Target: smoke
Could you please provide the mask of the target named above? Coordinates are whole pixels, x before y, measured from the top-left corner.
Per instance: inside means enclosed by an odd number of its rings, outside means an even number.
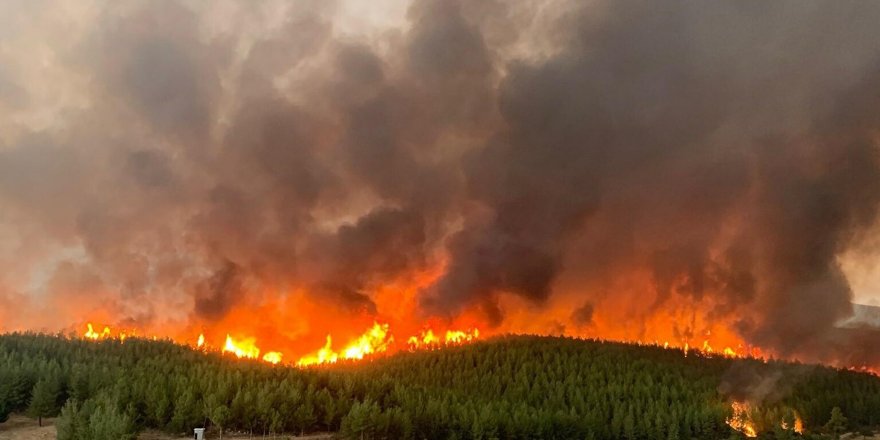
[[[785,374],[781,370],[770,367],[753,365],[749,363],[735,363],[725,372],[718,387],[719,393],[736,401],[744,401],[754,403],[775,403],[788,395],[791,391],[793,382],[805,375],[807,367],[801,367]]]
[[[215,2],[211,7],[187,1],[76,2],[46,9],[38,2],[8,2],[0,7],[0,129],[0,263],[10,269],[0,276],[0,304],[23,303],[19,316],[0,313],[3,328],[42,328],[75,322],[97,310],[145,326],[165,322],[208,323],[285,298],[304,297],[349,317],[393,314],[404,303],[413,303],[419,319],[475,314],[491,326],[507,331],[606,330],[608,336],[635,338],[658,332],[658,313],[678,318],[667,334],[689,339],[722,327],[746,343],[807,360],[880,363],[869,347],[879,339],[873,331],[843,332],[835,324],[851,315],[851,288],[838,260],[875,227],[880,191],[878,140],[880,100],[880,4],[832,1],[696,3],[538,1],[518,3],[418,0],[380,3],[367,15],[350,2]],[[376,292],[434,270],[439,274],[417,288],[415,300],[387,301]]]

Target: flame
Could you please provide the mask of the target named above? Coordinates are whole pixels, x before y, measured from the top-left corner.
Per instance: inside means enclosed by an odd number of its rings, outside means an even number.
[[[429,347],[439,345],[442,340],[434,334],[433,330],[429,329],[416,336],[411,336],[408,340],[408,345],[413,349],[423,347]]]
[[[85,338],[94,340],[103,339],[109,338],[111,336],[111,332],[110,328],[105,326],[102,332],[100,333],[94,331],[92,323],[87,323],[87,329],[88,329],[84,335]]]
[[[710,344],[709,343],[708,339],[703,341],[702,350],[705,353],[713,353],[714,351]]]
[[[389,343],[394,339],[389,339],[388,335],[389,325],[375,323],[367,332],[351,343],[343,350],[343,359],[363,359],[366,355],[379,352],[386,352]]]
[[[222,352],[229,352],[240,358],[252,358],[250,359],[258,358],[260,351],[255,344],[255,338],[247,338],[237,341],[232,338],[229,334],[227,334],[226,341]]]
[[[338,354],[332,350],[332,339],[330,335],[326,335],[326,342],[324,346],[313,354],[302,357],[297,363],[298,366],[304,366],[328,363],[335,363],[338,359]]]
[[[748,437],[756,437],[758,433],[756,425],[753,418],[753,409],[748,402],[733,401],[731,404],[732,414],[726,421],[729,426]],[[780,422],[781,428],[785,430],[791,430],[799,434],[804,434],[803,422],[797,411],[790,409],[785,410],[790,411],[794,418],[793,426],[788,426],[784,418]]]
[[[465,314],[457,318],[457,323],[467,325],[444,328],[440,322],[428,322],[414,335],[407,317],[399,317],[390,321],[376,320],[361,334],[349,340],[346,344],[334,346],[332,335],[340,323],[330,323],[323,328],[326,342],[322,347],[310,352],[297,345],[296,341],[273,338],[271,334],[261,333],[260,339],[249,335],[248,329],[255,330],[249,323],[264,313],[273,316],[268,309],[259,308],[252,311],[233,314],[200,333],[194,333],[189,329],[181,330],[179,334],[169,336],[167,328],[152,329],[163,336],[148,335],[154,339],[166,338],[186,344],[203,351],[218,350],[231,353],[240,358],[257,359],[273,364],[288,363],[300,366],[335,363],[341,360],[359,360],[382,353],[389,353],[401,350],[431,350],[473,342],[483,336],[474,324],[480,322],[480,316]],[[623,335],[606,335],[604,331],[599,331],[595,334],[585,334],[580,337],[614,340],[683,351],[683,356],[688,356],[692,350],[705,355],[733,357],[760,356],[758,348],[746,346],[723,328],[702,330],[699,344],[689,338],[672,340],[659,337],[636,339],[627,338]],[[114,334],[108,326],[101,332],[94,331],[97,326],[89,322],[84,338],[94,340],[109,338],[117,338],[122,341],[136,334],[121,332]],[[211,345],[208,332],[214,332],[216,327],[223,329],[227,337],[223,344]],[[313,305],[296,303],[299,313],[311,313]],[[517,332],[512,328],[498,328],[493,333]],[[404,329],[401,333],[391,333],[392,322],[395,328],[399,326]],[[270,345],[273,351],[261,352],[263,344]],[[412,335],[401,339],[399,344],[394,341],[397,335],[405,336]],[[309,353],[303,356],[292,357],[304,352]],[[715,346],[725,347],[716,351]],[[199,335],[194,341],[193,334]],[[660,332],[657,336],[667,336]],[[274,323],[277,329],[280,323]]]
[[[799,414],[795,411],[793,411],[794,419],[794,427],[789,427],[785,421],[786,420],[782,420],[781,424],[781,428],[785,430],[792,430],[799,434],[803,434],[803,422]]]
[[[394,339],[390,334],[390,325],[374,322],[373,326],[338,352],[333,349],[331,336],[327,335],[325,345],[320,349],[308,355],[301,357],[297,362],[297,366],[305,366],[334,363],[341,359],[346,360],[358,360],[374,354],[387,352],[392,346]],[[455,330],[449,330],[445,332],[445,338],[441,339],[432,329],[426,329],[416,336],[412,336],[407,339],[407,344],[411,350],[437,348],[444,345],[455,345],[471,342],[479,338],[479,329],[472,329],[467,331]]]
[[[227,351],[247,357],[249,347],[237,338],[253,337],[252,346],[281,354],[281,363],[308,365],[336,362],[341,359],[365,359],[380,353],[390,353],[402,350],[433,350],[501,334],[560,334],[571,337],[644,344],[669,349],[677,355],[769,358],[773,356],[789,359],[771,348],[750,346],[731,323],[735,316],[714,316],[715,305],[709,295],[699,302],[664,299],[664,308],[640,311],[640,326],[623,326],[621,313],[634,305],[651,303],[655,280],[650,273],[636,273],[623,279],[617,289],[621,294],[595,304],[590,326],[570,325],[572,308],[578,306],[577,295],[555,294],[539,312],[528,302],[517,296],[500,293],[496,299],[498,308],[504,311],[504,321],[487,329],[485,312],[479,307],[466,307],[452,318],[428,317],[426,321],[416,321],[420,313],[420,295],[445,274],[447,259],[439,257],[430,266],[378,283],[364,291],[377,303],[373,315],[353,314],[327,309],[327,304],[316,301],[306,289],[292,288],[283,293],[275,286],[260,286],[266,291],[238,304],[220,319],[195,323],[168,321],[136,328],[108,319],[112,314],[98,310],[89,311],[81,322],[90,321],[91,328],[75,331],[87,340],[158,336],[205,351]],[[873,365],[846,365],[846,361],[841,361],[844,367],[879,374],[880,367]],[[236,335],[229,345],[224,343],[223,335]],[[249,357],[261,359],[268,353],[262,352]],[[368,335],[378,325],[379,331]],[[125,325],[126,333],[118,332]],[[112,325],[105,329],[103,323]]]
[[[350,343],[340,352],[335,352],[332,348],[332,338],[327,334],[325,346],[314,353],[300,358],[296,365],[300,366],[306,366],[330,363],[334,363],[341,359],[362,359],[366,356],[375,353],[386,352],[390,343],[394,340],[389,335],[389,324],[384,324],[374,323],[374,325],[359,337]]]
[[[750,415],[751,409],[749,403],[735,401],[731,403],[732,415],[725,421],[729,426],[735,430],[740,432],[747,437],[757,437],[757,432]]]
[[[432,329],[423,330],[418,336],[411,336],[407,341],[411,351],[419,349],[429,349],[438,348],[444,345],[456,345],[474,341],[479,338],[479,329],[473,329],[465,331],[459,330],[447,330],[443,339],[436,335]]]
[[[446,344],[459,344],[467,342],[471,342],[479,337],[479,332],[476,328],[467,332],[463,331],[446,331]]]
[[[444,260],[423,271],[416,271],[376,287],[376,291],[367,292],[377,303],[377,314],[368,317],[327,313],[326,304],[316,303],[306,292],[292,291],[283,295],[269,287],[259,302],[243,303],[215,322],[198,322],[198,328],[163,326],[138,328],[138,334],[157,335],[205,351],[230,352],[239,357],[277,362],[303,366],[336,362],[346,359],[365,359],[381,353],[391,353],[402,350],[432,350],[470,342],[495,334],[545,334],[556,331],[571,313],[571,301],[562,296],[550,301],[540,316],[536,316],[532,307],[515,296],[499,295],[499,307],[506,311],[504,322],[483,335],[477,328],[483,329],[484,313],[478,308],[466,309],[450,320],[429,317],[427,322],[418,322],[413,318],[419,315],[419,293],[436,282],[446,269]],[[589,327],[566,326],[563,332],[566,336],[635,343],[640,337],[643,344],[671,349],[688,356],[695,352],[714,356],[745,357],[761,353],[749,345],[722,319],[708,320],[699,305],[677,304],[646,316],[643,329],[635,333],[629,326],[621,326],[615,314],[621,304],[611,301],[597,306]],[[636,277],[621,287],[633,297],[624,296],[621,300],[640,300],[653,281]],[[101,327],[93,325],[87,339],[116,337],[117,333],[100,333]],[[96,316],[89,319],[93,322],[111,322]],[[321,341],[312,345],[302,345],[306,341]],[[237,335],[224,341],[223,336]],[[270,351],[280,356],[267,356]]]
[[[263,356],[262,360],[269,363],[276,364],[280,363],[282,359],[282,354],[279,352],[268,352]]]

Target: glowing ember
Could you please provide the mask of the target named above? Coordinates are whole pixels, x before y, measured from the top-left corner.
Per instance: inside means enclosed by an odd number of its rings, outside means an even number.
[[[751,409],[748,403],[735,401],[731,403],[732,415],[725,421],[729,426],[735,430],[740,432],[748,437],[757,437],[757,432],[750,413]]]
[[[223,351],[233,353],[236,357],[243,358],[258,358],[260,351],[255,344],[255,338],[247,338],[237,341],[227,334],[227,336]]]

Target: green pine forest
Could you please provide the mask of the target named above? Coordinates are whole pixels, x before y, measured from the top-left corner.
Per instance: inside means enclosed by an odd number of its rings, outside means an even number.
[[[728,378],[731,370],[748,371],[756,377],[774,377],[773,391],[753,408],[752,416],[760,438],[830,438],[849,431],[869,431],[880,425],[880,377],[824,367],[748,359],[734,359],[658,347],[556,337],[506,336],[441,350],[406,353],[354,363],[304,369],[241,360],[214,353],[205,354],[171,342],[134,339],[96,341],[37,334],[0,334],[0,422],[13,413],[25,413],[36,419],[57,416],[58,439],[102,440],[134,438],[139,430],[154,429],[182,435],[204,425],[216,434],[238,432],[268,435],[334,432],[346,439],[717,439],[742,437],[724,422],[731,414]],[[796,413],[803,419],[804,435],[780,427]]]

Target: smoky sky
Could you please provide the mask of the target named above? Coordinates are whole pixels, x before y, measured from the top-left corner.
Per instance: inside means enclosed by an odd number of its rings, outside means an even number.
[[[865,239],[875,225],[880,194],[880,27],[880,3],[843,1],[629,2],[599,1],[413,1],[399,10],[378,2],[376,15],[385,18],[362,28],[353,25],[348,2],[179,2],[172,0],[74,3],[10,2],[2,6],[0,66],[0,227],[3,303],[75,302],[85,309],[111,305],[122,319],[151,321],[177,314],[194,321],[213,321],[262,295],[301,291],[351,313],[381,314],[371,293],[386,283],[442,264],[443,274],[417,294],[422,316],[448,318],[476,308],[494,326],[508,318],[500,297],[519,297],[538,314],[559,294],[576,297],[566,317],[575,328],[591,321],[616,294],[613,285],[635,273],[649,273],[651,300],[631,307],[655,309],[690,303],[702,313],[726,319],[744,340],[785,354],[876,363],[869,346],[879,340],[869,329],[840,332],[834,325],[851,314],[851,291],[838,257]],[[4,314],[0,325],[37,326],[35,314]]]

